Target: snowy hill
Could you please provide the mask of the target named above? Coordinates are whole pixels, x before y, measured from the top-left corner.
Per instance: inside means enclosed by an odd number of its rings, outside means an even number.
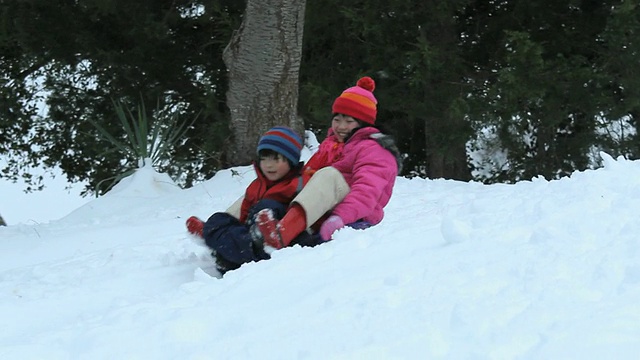
[[[229,206],[255,175],[250,167],[221,171],[214,178],[189,190],[178,189],[168,177],[143,167],[106,196],[90,201],[61,219],[38,225],[19,224],[0,228],[0,359],[523,359],[637,359],[640,346],[640,163],[607,157],[604,169],[579,173],[558,181],[533,180],[511,185],[486,185],[448,181],[399,178],[382,224],[365,231],[346,229],[337,233],[333,242],[314,248],[290,248],[275,252],[272,260],[248,264],[220,279],[207,275],[211,264],[206,250],[192,241],[184,230],[184,219],[193,214],[204,218]]]

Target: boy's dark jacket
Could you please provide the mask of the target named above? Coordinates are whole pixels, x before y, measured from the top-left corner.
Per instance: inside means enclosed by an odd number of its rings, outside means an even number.
[[[248,215],[252,206],[262,199],[270,199],[286,205],[288,205],[308,181],[312,174],[302,174],[302,163],[295,167],[283,178],[275,182],[268,180],[259,168],[258,164],[254,162],[254,167],[257,177],[246,189],[244,199],[241,206],[240,219],[240,223],[246,223]]]

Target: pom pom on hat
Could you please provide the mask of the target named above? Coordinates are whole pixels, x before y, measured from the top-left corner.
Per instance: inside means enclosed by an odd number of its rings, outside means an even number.
[[[370,77],[366,76],[364,77],[359,79],[357,82],[356,86],[357,86],[369,91],[369,92],[373,92],[375,89],[375,83],[373,79]]]
[[[258,153],[262,150],[267,149],[272,150],[282,155],[291,162],[292,166],[296,166],[299,162],[303,143],[301,138],[293,129],[283,126],[277,126],[268,130],[260,139],[257,148]]]
[[[342,93],[334,102],[332,108],[332,113],[343,114],[368,123],[374,125],[377,114],[377,101],[373,94],[375,87],[375,81],[370,77],[366,76],[361,78],[357,81],[356,86],[346,89]]]

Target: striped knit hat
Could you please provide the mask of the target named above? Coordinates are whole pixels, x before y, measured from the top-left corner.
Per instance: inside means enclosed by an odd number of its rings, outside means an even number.
[[[290,161],[293,166],[297,165],[300,160],[302,145],[302,140],[295,131],[290,128],[282,126],[276,126],[267,131],[260,139],[257,148],[258,154],[261,150],[268,149],[272,150],[282,155]]]
[[[370,77],[363,77],[357,81],[356,86],[347,89],[333,102],[332,111],[333,114],[344,114],[373,125],[375,122],[377,114],[377,101],[373,94],[375,87],[375,81]]]

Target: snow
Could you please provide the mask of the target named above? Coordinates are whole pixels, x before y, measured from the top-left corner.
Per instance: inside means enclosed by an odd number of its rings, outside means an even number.
[[[272,260],[248,264],[217,279],[207,252],[185,232],[184,222],[191,214],[204,218],[229,206],[255,176],[250,166],[224,170],[208,181],[183,191],[149,167],[142,168],[107,195],[88,200],[64,217],[44,223],[20,223],[0,228],[0,359],[523,359],[637,359],[640,348],[640,162],[612,158],[604,154],[605,168],[574,173],[571,177],[551,182],[538,178],[511,185],[486,185],[453,181],[398,178],[382,224],[366,230],[343,229],[334,235],[335,240],[315,248],[288,248],[274,252]],[[28,211],[34,204],[23,204]]]

